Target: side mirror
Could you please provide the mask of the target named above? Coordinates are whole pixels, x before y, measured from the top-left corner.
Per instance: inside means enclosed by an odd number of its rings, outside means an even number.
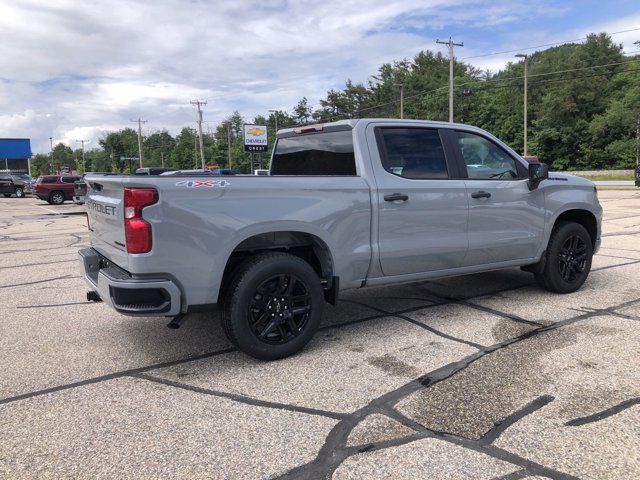
[[[548,165],[544,163],[532,163],[528,165],[529,177],[529,189],[532,190],[536,189],[542,181],[548,179]]]

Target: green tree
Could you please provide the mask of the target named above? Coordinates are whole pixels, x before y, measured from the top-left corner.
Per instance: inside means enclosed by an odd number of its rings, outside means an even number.
[[[51,158],[49,154],[36,154],[31,157],[30,163],[31,165],[31,173],[33,177],[49,174],[53,173],[51,162]]]

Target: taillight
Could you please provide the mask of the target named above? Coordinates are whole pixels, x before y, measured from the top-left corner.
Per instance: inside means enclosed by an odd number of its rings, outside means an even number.
[[[150,251],[152,247],[152,226],[142,218],[142,210],[147,206],[157,203],[158,199],[158,194],[155,189],[147,188],[125,188],[124,193],[124,222],[127,252],[135,254],[146,253]]]

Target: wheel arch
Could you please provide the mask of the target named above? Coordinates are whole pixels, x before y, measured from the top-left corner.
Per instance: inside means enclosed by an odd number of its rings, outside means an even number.
[[[219,289],[218,301],[222,300],[238,266],[246,259],[258,253],[269,251],[280,251],[292,254],[307,262],[315,270],[322,282],[325,290],[338,289],[337,281],[334,276],[334,259],[329,246],[323,239],[312,233],[299,230],[280,230],[260,233],[256,233],[243,239],[233,248],[227,258]]]
[[[573,208],[575,209],[570,209],[563,212],[557,216],[554,222],[552,230],[561,222],[574,222],[580,224],[586,229],[590,236],[593,248],[595,248],[598,237],[598,222],[594,213],[586,209],[580,208]]]

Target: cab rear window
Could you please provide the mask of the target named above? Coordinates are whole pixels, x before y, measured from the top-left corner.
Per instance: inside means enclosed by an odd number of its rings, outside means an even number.
[[[271,175],[352,176],[356,175],[352,130],[311,134],[281,138],[277,142],[271,164]]]

